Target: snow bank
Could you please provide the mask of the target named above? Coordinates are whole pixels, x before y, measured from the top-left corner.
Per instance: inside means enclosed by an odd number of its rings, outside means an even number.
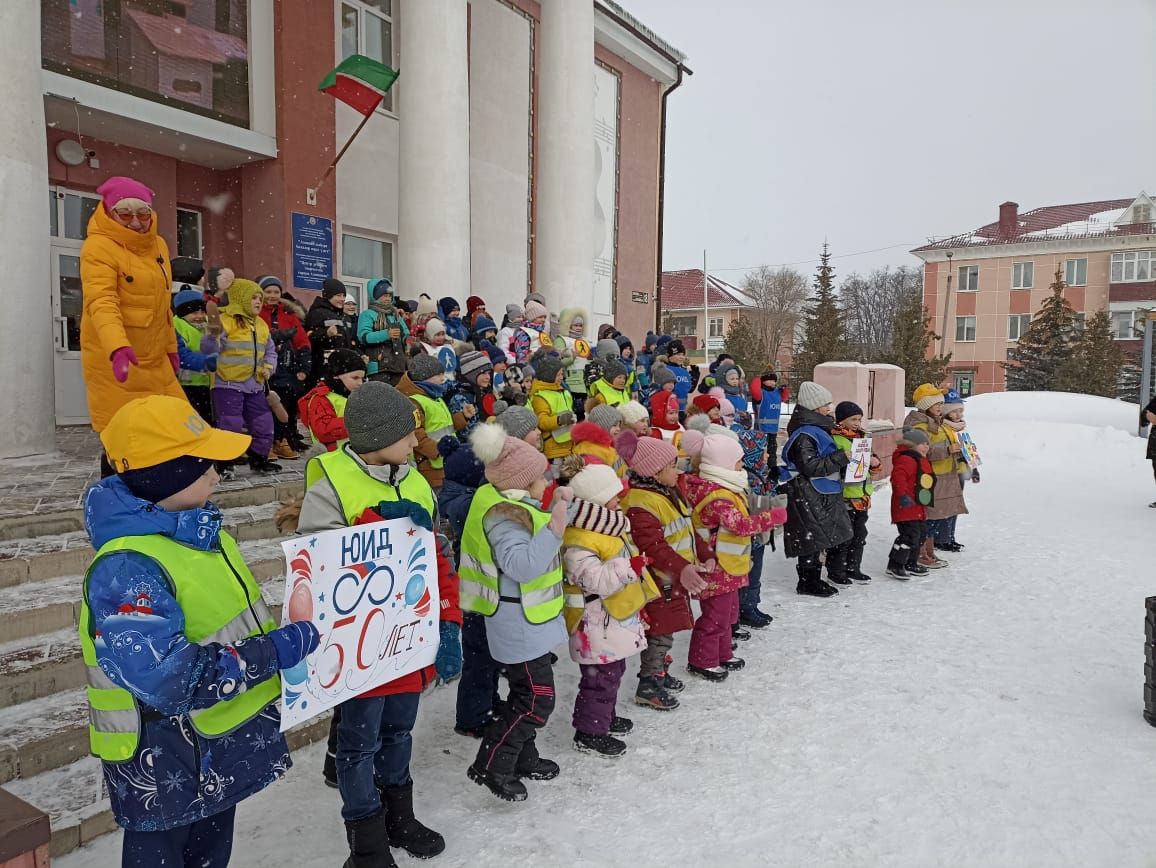
[[[1135,435],[1138,426],[1139,408],[1136,404],[1095,396],[1050,392],[1003,392],[985,394],[972,397],[966,400],[966,417],[970,426],[981,426],[989,423],[1018,421],[1033,422],[1072,423],[1120,430]]]

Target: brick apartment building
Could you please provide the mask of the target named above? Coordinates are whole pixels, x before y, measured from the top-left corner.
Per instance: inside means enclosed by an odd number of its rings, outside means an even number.
[[[1114,334],[1130,355],[1138,352],[1140,343],[1136,329],[1142,311],[1156,308],[1156,209],[1152,198],[1143,191],[1136,197],[1040,207],[1020,214],[1017,203],[1006,202],[999,206],[998,219],[975,230],[925,244],[911,252],[924,262],[924,301],[937,333],[944,335],[940,349],[953,354],[950,370],[951,383],[965,395],[1005,390],[1004,361],[1049,292],[1057,267],[1066,282],[1065,296],[1083,320],[1105,308],[1110,312]]]

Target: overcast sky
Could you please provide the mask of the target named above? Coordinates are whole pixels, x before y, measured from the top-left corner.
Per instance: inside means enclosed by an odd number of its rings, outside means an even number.
[[[745,266],[806,261],[796,267],[810,270],[825,236],[830,241],[838,277],[886,264],[919,264],[907,251],[930,237],[955,234],[997,219],[997,204],[1010,198],[1026,210],[1044,205],[1133,196],[1143,189],[1156,195],[1156,0],[721,0],[623,0],[630,11],[685,54],[693,73],[669,99],[664,269],[700,267],[705,246],[711,273],[741,283]],[[894,249],[857,256],[847,254],[890,247]]]

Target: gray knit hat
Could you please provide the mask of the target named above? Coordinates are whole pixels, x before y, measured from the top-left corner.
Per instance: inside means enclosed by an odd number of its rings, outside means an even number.
[[[536,363],[535,373],[534,375],[535,379],[545,382],[553,382],[563,367],[563,363],[560,358],[553,356],[546,356]]]
[[[586,420],[609,432],[613,427],[622,425],[622,416],[617,408],[604,404],[599,404],[586,414]]]
[[[409,365],[409,377],[415,383],[428,380],[440,373],[446,373],[441,361],[425,353],[421,353],[411,358]]]
[[[668,383],[676,383],[676,378],[672,371],[662,362],[656,362],[651,369],[651,379],[653,384],[659,388]]]
[[[507,434],[518,439],[525,439],[531,431],[537,429],[538,425],[537,415],[530,409],[524,406],[516,405],[508,405],[505,401],[494,401],[495,422],[505,430]]]
[[[402,439],[415,430],[416,424],[414,407],[408,398],[391,385],[371,380],[352,392],[347,402],[344,419],[349,438],[350,449],[359,454],[365,454],[389,447]]]
[[[602,367],[602,376],[607,382],[612,383],[618,377],[624,377],[629,374],[626,367],[617,356],[603,359],[600,363]]]
[[[908,428],[903,430],[902,440],[912,445],[918,445],[930,442],[928,434],[923,430],[915,428]]]
[[[618,343],[614,340],[610,338],[597,341],[594,356],[600,360],[611,357],[619,358],[620,350]]]
[[[488,354],[478,351],[469,351],[459,355],[459,373],[475,386],[477,376],[485,371],[492,371],[493,367]]]
[[[804,381],[799,387],[797,399],[799,406],[814,411],[833,402],[833,397],[830,391],[821,385],[811,381]]]

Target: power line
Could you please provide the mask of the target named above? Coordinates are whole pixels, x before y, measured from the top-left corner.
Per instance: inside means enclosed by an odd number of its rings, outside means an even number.
[[[712,272],[752,271],[765,265],[772,268],[787,267],[810,264],[818,261],[818,256],[803,260],[774,264],[762,263],[756,266],[740,267],[712,268]],[[874,249],[843,254],[837,254],[831,255],[830,259],[837,259],[848,258],[900,248],[909,248],[916,245],[909,243],[900,243]],[[690,270],[688,269],[671,269],[675,270]]]

